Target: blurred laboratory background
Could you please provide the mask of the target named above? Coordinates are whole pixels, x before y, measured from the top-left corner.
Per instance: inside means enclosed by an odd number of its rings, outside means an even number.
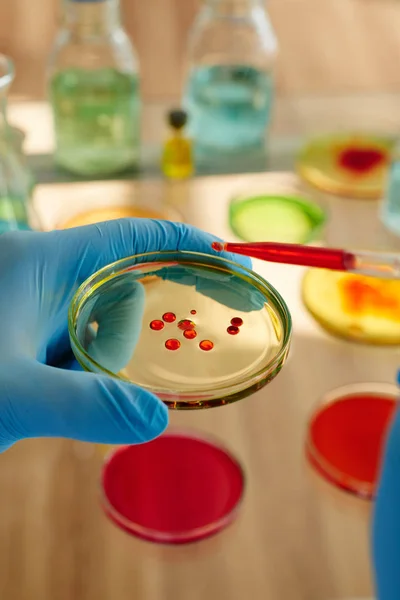
[[[398,2],[389,0],[269,0],[266,5],[280,44],[280,51],[276,74],[276,85],[278,93],[285,95],[316,93],[338,93],[360,91],[376,92],[400,89],[400,46],[398,39],[400,16]],[[121,4],[125,27],[133,42],[140,58],[142,99],[149,101],[166,101],[179,98],[183,77],[188,31],[201,4],[200,0],[123,0]],[[45,68],[58,26],[62,3],[57,0],[14,0],[10,2],[3,0],[0,4],[0,50],[13,57],[18,75],[11,93],[21,97],[39,99],[45,96]]]

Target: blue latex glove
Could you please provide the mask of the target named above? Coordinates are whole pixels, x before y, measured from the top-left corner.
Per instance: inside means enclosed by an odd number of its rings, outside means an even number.
[[[19,439],[35,437],[63,437],[102,443],[138,443],[151,440],[163,432],[168,422],[168,410],[154,395],[131,384],[96,374],[82,372],[77,366],[71,352],[67,324],[68,308],[73,295],[81,283],[94,272],[112,262],[133,254],[165,250],[187,250],[212,253],[211,242],[216,238],[192,227],[163,221],[125,219],[85,227],[48,233],[23,232],[7,233],[0,237],[0,451],[6,449]],[[250,260],[234,258],[246,266],[250,265]],[[140,303],[140,293],[135,299]]]
[[[387,439],[383,459],[381,476],[375,506],[373,521],[373,557],[375,573],[377,600],[399,600],[400,596],[400,410],[397,408]]]

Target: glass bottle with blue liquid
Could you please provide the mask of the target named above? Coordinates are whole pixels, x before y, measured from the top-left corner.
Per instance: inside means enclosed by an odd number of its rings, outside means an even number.
[[[7,95],[14,78],[14,67],[10,58],[0,54],[0,234],[10,231],[19,230],[30,230],[29,224],[31,211],[30,199],[32,188],[32,180],[29,172],[24,163],[22,155],[21,141],[17,135],[19,131],[9,125],[7,118]]]
[[[63,23],[58,32],[49,63],[49,91],[53,114],[55,137],[55,160],[58,165],[75,174],[83,176],[107,176],[136,168],[139,160],[140,126],[140,111],[139,68],[135,50],[121,23],[119,0],[63,0]]]
[[[381,218],[387,229],[400,236],[400,139],[394,146],[392,150],[392,155],[390,167],[388,173],[385,195],[381,207]]]
[[[184,105],[189,114],[189,132],[194,142],[197,155],[245,153],[264,149],[270,119],[273,96],[273,70],[277,53],[277,41],[265,7],[263,0],[206,0],[195,21],[189,40],[189,66],[184,97]]]

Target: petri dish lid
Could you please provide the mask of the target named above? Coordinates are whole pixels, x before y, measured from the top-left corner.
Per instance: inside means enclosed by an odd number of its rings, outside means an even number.
[[[221,257],[189,252],[156,252],[125,259],[102,269],[80,287],[71,304],[69,315],[69,327],[72,349],[77,359],[86,370],[106,374],[128,380],[156,394],[171,408],[205,408],[227,404],[247,396],[267,384],[279,373],[287,357],[291,334],[291,318],[285,303],[277,291],[258,275],[242,266]]]
[[[378,199],[383,195],[387,170],[394,141],[389,137],[348,133],[332,134],[314,138],[307,142],[299,153],[297,160],[297,172],[306,181],[316,188],[329,193],[350,198],[369,199]]]
[[[363,343],[379,345],[400,345],[400,281],[374,278],[364,276],[319,269],[310,269],[304,276],[302,286],[302,297],[305,307],[320,325],[328,332],[341,337]]]
[[[312,241],[320,231],[325,221],[325,212],[318,205],[299,195],[288,195],[287,194],[261,194],[237,198],[230,203],[230,227],[237,237],[247,242],[268,241],[303,244]]]
[[[383,384],[357,384],[343,387],[328,394],[313,413],[309,421],[307,433],[306,452],[308,459],[321,475],[338,487],[364,498],[369,499],[373,498],[377,483],[382,452],[386,434],[397,405],[397,387]]]
[[[102,473],[103,507],[107,515],[117,525],[131,534],[157,543],[180,544],[198,541],[215,534],[229,525],[237,515],[244,491],[244,476],[241,466],[233,456],[223,448],[212,441],[197,434],[176,431],[166,433],[149,443],[119,448],[111,453],[105,462]]]
[[[137,206],[111,206],[107,207],[94,208],[90,210],[76,214],[60,223],[57,229],[66,229],[98,223],[123,218],[143,218],[163,220],[169,218],[164,214],[150,209]]]

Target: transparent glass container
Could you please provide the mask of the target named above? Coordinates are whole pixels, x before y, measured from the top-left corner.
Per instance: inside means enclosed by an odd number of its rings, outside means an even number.
[[[23,160],[22,139],[23,134],[9,125],[7,118],[7,97],[9,89],[14,78],[14,68],[11,59],[4,55],[0,55],[0,234],[11,230],[29,230],[30,198],[33,185],[30,173]]]
[[[49,62],[48,77],[49,94],[53,112],[55,135],[55,160],[58,165],[75,174],[85,176],[105,176],[135,168],[138,164],[140,137],[140,106],[139,69],[136,53],[121,23],[118,0],[63,0],[63,23],[58,32]]]
[[[243,152],[264,147],[268,127],[270,120],[273,95],[273,70],[277,53],[277,41],[264,4],[263,0],[206,0],[197,17],[190,33],[188,52],[188,71],[184,94],[184,106],[189,114],[189,132],[195,143],[195,149],[198,154],[214,152]]]
[[[381,204],[381,210],[380,215],[382,221],[389,231],[399,236],[400,236],[400,140],[398,140],[394,146],[392,151],[391,162],[387,176],[385,192],[383,200]]]

